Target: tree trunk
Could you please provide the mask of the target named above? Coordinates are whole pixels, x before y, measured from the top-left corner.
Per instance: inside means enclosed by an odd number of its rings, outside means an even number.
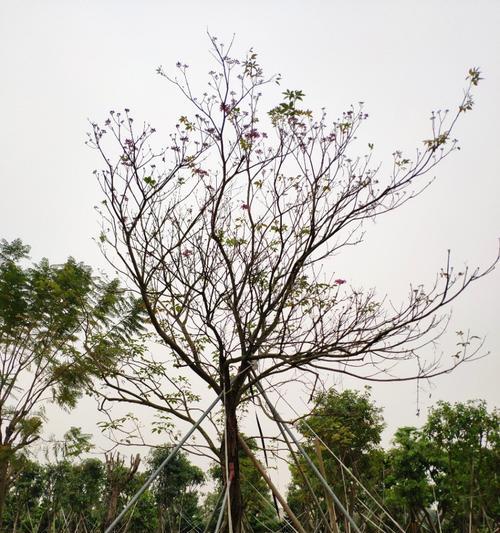
[[[227,533],[242,533],[243,504],[241,490],[239,459],[238,425],[236,413],[236,403],[232,394],[227,394],[226,399],[225,411],[226,417],[226,423],[225,442],[223,443],[224,471],[224,477],[229,477],[230,486],[229,493],[230,523],[227,524],[226,529]]]
[[[3,522],[4,514],[5,501],[7,494],[8,487],[9,481],[9,461],[4,459],[5,460],[0,461],[0,532],[4,530],[3,528],[4,524]]]
[[[103,524],[104,530],[111,525],[118,513],[119,498],[121,493],[133,478],[138,469],[140,462],[140,458],[139,454],[130,457],[130,467],[124,468],[124,460],[118,452],[116,456],[111,453],[105,455],[108,488],[106,504],[107,508],[106,515]]]
[[[410,520],[409,529],[410,533],[418,533],[418,528],[417,517],[416,513],[412,510],[410,510]]]
[[[120,487],[111,487],[106,503],[107,507],[105,518],[103,524],[103,530],[110,526],[117,514],[119,497],[120,493]]]

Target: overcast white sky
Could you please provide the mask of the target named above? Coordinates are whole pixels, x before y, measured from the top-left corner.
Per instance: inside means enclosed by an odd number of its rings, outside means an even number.
[[[268,73],[283,73],[282,88],[303,89],[310,108],[328,107],[333,116],[362,99],[370,116],[362,138],[375,142],[375,158],[389,165],[394,149],[412,150],[428,137],[430,110],[457,106],[469,66],[480,66],[485,78],[476,91],[476,109],[459,123],[456,133],[463,149],[437,167],[437,182],[420,198],[371,227],[364,245],[337,260],[334,269],[356,286],[376,287],[397,302],[405,296],[408,283],[431,283],[444,261],[449,247],[456,265],[485,265],[495,257],[500,229],[500,170],[498,126],[500,122],[500,1],[444,1],[210,1],[46,0],[42,1],[0,1],[0,148],[0,238],[21,238],[32,246],[33,258],[47,257],[54,262],[62,262],[69,254],[98,268],[106,265],[92,239],[99,231],[93,206],[101,199],[91,171],[100,164],[95,154],[84,146],[87,119],[101,120],[108,110],[130,106],[136,118],[150,121],[164,135],[186,109],[172,87],[154,72],[158,64],[173,70],[178,59],[191,65],[191,73],[202,87],[209,64],[207,30],[227,41],[236,33],[236,50],[243,52],[253,45]],[[454,304],[450,334],[443,339],[443,352],[453,353],[459,329],[486,336],[485,347],[492,355],[433,382],[431,398],[421,397],[421,411],[440,398],[451,402],[484,397],[492,406],[498,403],[500,276],[498,269]],[[415,383],[377,386],[373,395],[384,408],[389,434],[400,425],[417,424]],[[93,412],[79,413],[78,422],[90,431],[94,424]],[[61,420],[50,425],[61,431]]]

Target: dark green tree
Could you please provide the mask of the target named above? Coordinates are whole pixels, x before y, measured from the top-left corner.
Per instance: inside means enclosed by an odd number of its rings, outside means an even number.
[[[14,479],[7,496],[4,530],[22,533],[102,533],[104,520],[108,517],[110,505],[115,505],[114,515],[133,494],[143,485],[148,473],[135,472],[131,477],[129,469],[119,462],[114,464],[113,472],[109,472],[105,463],[97,458],[89,458],[62,456],[47,464],[40,464],[34,461],[27,461],[19,475]],[[163,531],[158,524],[158,506],[153,493],[148,490],[116,530],[117,532],[156,533]],[[118,488],[116,502],[111,501],[110,494],[112,488]]]
[[[49,533],[57,531],[71,531],[77,533],[97,527],[100,513],[101,495],[104,478],[102,462],[96,459],[88,459],[76,464],[66,459],[53,464],[47,465],[44,469],[42,481],[44,489],[39,511],[40,519],[38,529]]]
[[[143,494],[134,507],[132,512],[125,518],[122,524],[114,530],[118,533],[163,533],[158,520],[158,505],[154,493],[149,488]],[[149,474],[148,472],[138,472],[125,487],[123,501],[128,501],[142,486],[146,480]],[[97,529],[96,532],[101,533],[102,529]]]
[[[408,427],[398,429],[394,439],[394,447],[387,453],[385,482],[387,503],[402,524],[412,532],[420,531],[423,521],[432,531],[448,533],[493,532],[500,524],[500,510],[498,496],[500,489],[497,473],[500,465],[500,446],[499,415],[497,410],[488,413],[485,401],[471,401],[454,404],[439,402],[430,412],[428,418],[422,429]]]
[[[198,529],[203,530],[201,511],[196,490],[204,481],[205,477],[202,470],[191,463],[185,454],[179,452],[161,472],[153,485],[152,490],[155,499],[160,531],[166,533],[185,533]],[[154,470],[161,464],[171,451],[170,447],[162,447],[153,450],[148,460],[150,468]]]
[[[498,475],[500,468],[500,413],[495,409],[489,412],[485,401],[470,401],[465,403],[438,402],[437,406],[430,411],[427,421],[422,430],[422,436],[429,441],[434,456],[439,458],[433,478],[443,531],[450,532],[464,532],[493,531],[500,526],[500,482]]]
[[[79,428],[73,427],[65,433],[63,440],[51,442],[51,446],[46,451],[44,464],[40,466],[40,477],[39,484],[42,490],[40,499],[31,506],[35,512],[29,512],[30,530],[37,524],[36,530],[49,532],[60,531],[71,531],[75,533],[81,533],[99,524],[101,497],[103,482],[103,465],[99,459],[91,458],[84,459],[83,455],[91,450],[90,435],[83,434]],[[9,495],[16,489],[18,485],[15,481]],[[6,507],[16,503],[11,500]]]
[[[353,514],[365,512],[358,502],[358,498],[364,496],[359,487],[341,466],[340,461],[366,486],[372,490],[379,488],[383,459],[383,455],[380,445],[381,435],[384,425],[380,407],[376,407],[370,397],[369,388],[362,392],[347,390],[340,393],[332,389],[318,395],[315,399],[315,404],[310,414],[298,422],[297,426],[303,437],[303,447],[325,473],[327,480],[345,507]],[[288,497],[289,503],[296,514],[307,517],[311,531],[318,526],[322,518],[316,502],[319,502],[324,517],[328,517],[330,528],[343,527],[343,517],[332,511],[333,506],[316,477],[310,474],[309,468],[303,458],[292,461],[290,468],[292,478],[289,486]],[[318,531],[330,531],[327,525]],[[304,477],[310,485],[311,491]]]
[[[433,449],[429,442],[415,427],[404,427],[397,430],[393,441],[395,446],[388,452],[386,462],[387,473],[384,480],[386,489],[386,502],[390,509],[405,527],[412,533],[419,531],[422,521],[427,520],[429,527],[434,530],[435,523],[430,514],[430,506],[435,500],[432,484],[431,473],[436,472],[436,466],[440,461],[439,456],[435,456]]]
[[[244,504],[244,513],[247,529],[256,533],[264,533],[270,531],[279,531],[280,522],[270,490],[268,486],[249,458],[244,453],[240,452],[240,463],[242,487],[242,497]],[[251,439],[245,439],[246,443],[253,452],[257,452],[257,445],[255,440]]]
[[[130,457],[130,464],[126,466],[124,457],[117,453],[110,452],[105,454],[106,475],[104,497],[104,512],[102,526],[104,531],[113,521],[127,500],[128,489],[137,475],[140,462],[140,458],[139,454]],[[119,526],[123,527],[123,523]]]
[[[125,297],[116,280],[108,282],[94,276],[90,267],[71,258],[61,265],[51,265],[46,258],[36,264],[30,264],[28,259],[29,247],[18,240],[9,243],[3,239],[0,243],[0,522],[6,496],[14,471],[11,467],[14,456],[26,449],[40,437],[45,418],[44,409],[48,403],[53,402],[66,409],[72,409],[99,369],[109,368],[110,361],[126,349],[130,334],[140,328],[140,307]]]
[[[46,486],[45,471],[44,467],[37,462],[28,458],[22,454],[18,454],[13,457],[11,463],[12,474],[13,481],[7,493],[5,505],[4,528],[7,531],[33,531],[33,524],[39,524],[43,509],[42,502]]]

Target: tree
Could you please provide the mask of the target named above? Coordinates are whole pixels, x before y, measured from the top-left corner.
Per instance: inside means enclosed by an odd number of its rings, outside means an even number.
[[[11,468],[15,469],[16,473],[12,476],[13,480],[6,497],[4,518],[3,522],[5,531],[22,531],[29,530],[28,527],[29,522],[37,523],[40,517],[40,504],[45,486],[43,467],[35,461],[29,459],[23,455],[15,456],[11,464]]]
[[[130,467],[124,467],[124,458],[118,453],[114,454],[111,452],[105,455],[106,473],[105,507],[106,511],[103,520],[102,529],[106,530],[118,513],[121,499],[126,489],[134,478],[138,470],[140,462],[140,458],[139,454],[130,458]]]
[[[204,482],[204,475],[202,470],[191,463],[184,453],[178,453],[160,473],[152,489],[156,502],[160,531],[167,533],[181,533],[193,531],[193,528],[202,527],[201,518],[201,511],[198,501],[198,496],[195,489]],[[148,462],[151,469],[155,470],[171,452],[171,447],[155,448],[151,454]]]
[[[79,429],[72,427],[64,436],[64,440],[53,442],[45,451],[44,460],[39,463],[26,457],[26,451],[16,454],[10,466],[18,469],[7,494],[5,506],[4,529],[8,531],[44,532],[65,531],[79,533],[97,530],[100,520],[104,469],[100,459],[90,458],[82,459],[82,454],[87,453],[91,448],[89,436],[82,433]]]
[[[85,531],[90,525],[96,525],[96,520],[99,515],[99,496],[101,492],[103,481],[103,469],[101,461],[97,459],[82,459],[83,454],[88,453],[93,448],[90,435],[82,433],[81,428],[71,427],[64,435],[62,440],[53,442],[51,448],[46,450],[41,483],[44,489],[39,505],[38,513],[39,521],[38,529],[44,529],[49,532],[66,530],[70,530],[78,533]]]
[[[104,480],[104,469],[101,461],[97,459],[85,459],[76,464],[66,458],[55,463],[44,466],[42,478],[40,482],[44,490],[37,508],[30,519],[37,518],[38,522],[37,530],[50,532],[61,531],[70,531],[79,533],[92,529],[97,529],[101,512],[101,497]]]
[[[410,531],[420,531],[420,524],[425,520],[431,531],[468,533],[478,531],[495,531],[500,521],[500,509],[498,505],[498,485],[497,474],[500,457],[499,442],[499,419],[497,411],[488,412],[484,401],[471,401],[452,405],[446,402],[439,402],[430,412],[427,420],[421,430],[410,427],[399,428],[394,439],[395,446],[387,453],[387,474],[385,479],[387,503],[399,519]]]
[[[244,503],[244,510],[245,523],[248,524],[247,528],[256,533],[264,533],[268,531],[280,531],[280,521],[278,513],[277,515],[276,503],[271,496],[271,493],[265,481],[246,455],[240,454],[241,485],[242,499]],[[256,444],[250,440],[246,439],[247,444],[251,447],[252,451],[257,449]]]
[[[140,327],[139,318],[140,308],[122,294],[117,281],[106,282],[93,276],[91,268],[70,258],[63,265],[51,265],[45,258],[39,264],[27,265],[29,247],[16,240],[11,243],[1,240],[0,245],[0,483],[0,524],[6,495],[12,476],[11,464],[15,455],[26,449],[40,437],[44,419],[44,406],[51,402],[68,409],[74,406],[93,375],[89,355],[105,364],[122,351],[131,332]]]
[[[117,531],[144,533],[160,533],[162,531],[158,522],[158,506],[154,494],[149,488],[137,502],[133,512],[126,517],[122,526],[117,528]],[[138,472],[134,477],[126,488],[123,500],[124,502],[131,498],[143,485],[149,475],[145,472]]]
[[[387,453],[388,473],[384,480],[387,490],[386,494],[388,506],[400,517],[400,522],[405,525],[407,530],[413,533],[418,531],[423,520],[427,520],[432,531],[436,530],[428,510],[435,499],[433,492],[431,473],[436,467],[436,460],[438,460],[434,455],[427,439],[423,438],[419,431],[412,427],[398,428],[394,438],[394,447]]]
[[[44,465],[24,458],[25,465],[13,482],[8,492],[4,525],[6,531],[50,533],[56,532],[73,533],[103,532],[103,521],[109,512],[110,504],[118,507],[141,487],[149,473],[135,472],[130,478],[128,469],[114,457],[113,470],[109,472],[109,460],[107,465],[99,458],[83,458],[75,451],[74,455],[55,455],[55,460]],[[135,507],[133,515],[129,515],[118,530],[142,533],[157,533],[164,530],[158,528],[158,507],[152,492],[148,490]],[[110,495],[112,489],[118,495],[115,502],[111,500]],[[119,484],[120,490],[115,490]]]
[[[426,423],[422,429],[422,437],[428,441],[435,456],[439,459],[432,477],[436,487],[436,493],[443,531],[461,531],[465,532],[494,531],[500,524],[500,508],[498,497],[500,487],[497,473],[500,463],[500,418],[498,410],[488,411],[485,401],[471,401],[464,403],[451,404],[447,402],[439,402],[430,412]]]
[[[458,117],[472,108],[471,90],[480,80],[479,69],[470,69],[465,96],[453,115],[440,112],[432,115],[432,133],[412,159],[398,151],[393,153],[392,170],[384,176],[371,163],[372,144],[367,155],[357,157],[350,147],[367,115],[361,106],[349,109],[332,122],[323,111],[318,117],[302,104],[304,93],[289,89],[269,112],[260,112],[262,91],[280,77],[265,77],[253,50],[242,60],[230,57],[231,49],[211,38],[215,68],[209,73],[208,89],[197,97],[189,81],[187,64],[178,63],[179,76],[171,79],[160,67],[158,72],[176,85],[192,107],[192,115],[181,115],[166,147],[156,147],[153,126],[136,127],[129,110],[111,113],[102,126],[94,122],[88,143],[102,155],[103,168],[96,172],[104,197],[99,209],[104,220],[101,238],[104,253],[141,297],[152,325],[168,354],[135,368],[120,368],[107,383],[115,400],[142,403],[187,421],[192,420],[193,403],[184,401],[181,393],[168,394],[158,380],[173,367],[189,371],[217,394],[224,393],[225,451],[223,455],[202,427],[210,449],[223,462],[227,455],[232,522],[235,533],[240,533],[242,507],[238,445],[238,411],[257,385],[264,386],[271,377],[287,379],[286,373],[335,371],[373,381],[399,380],[390,372],[396,362],[414,361],[416,371],[405,378],[432,377],[472,358],[474,338],[466,338],[453,363],[440,368],[438,360],[427,361],[425,347],[439,336],[447,321],[441,310],[494,266],[482,270],[453,270],[449,259],[431,287],[411,286],[406,303],[390,307],[373,290],[363,291],[339,276],[320,274],[327,260],[347,247],[360,243],[362,225],[405,204],[429,185],[423,176],[459,147],[451,134]]]
[[[344,505],[352,513],[361,516],[364,510],[359,504],[358,499],[365,496],[341,464],[348,468],[363,484],[372,490],[379,486],[383,461],[383,454],[380,448],[381,434],[384,426],[381,410],[373,404],[368,389],[362,393],[351,390],[346,390],[340,393],[331,389],[317,395],[313,409],[307,416],[298,422],[297,426],[304,439],[303,447],[323,471],[328,482]],[[310,529],[314,531],[325,515],[329,517],[330,526],[323,531],[337,531],[343,522],[343,516],[337,516],[322,487],[316,478],[310,476],[305,460],[300,458],[290,464],[291,478],[288,494],[289,503],[296,513],[307,516]]]

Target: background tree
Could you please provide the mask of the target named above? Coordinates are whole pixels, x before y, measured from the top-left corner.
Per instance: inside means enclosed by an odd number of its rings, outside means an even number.
[[[432,409],[422,430],[422,436],[429,441],[434,453],[440,460],[432,477],[436,487],[436,493],[443,531],[477,532],[482,530],[491,531],[500,526],[500,505],[498,497],[500,490],[498,475],[500,463],[500,417],[497,409],[488,412],[485,401],[451,404],[447,402],[440,402]]]
[[[121,526],[117,528],[117,531],[127,532],[148,533],[163,533],[158,520],[158,516],[159,512],[157,502],[155,496],[151,490],[147,490],[137,503],[133,511],[126,518]],[[148,472],[138,472],[127,486],[123,496],[122,503],[129,500],[142,486],[148,477]],[[99,527],[95,533],[102,531]]]
[[[440,403],[430,414],[422,429],[403,427],[396,431],[393,447],[387,451],[383,462],[378,444],[382,422],[381,413],[371,401],[368,392],[343,391],[340,395],[331,390],[323,393],[312,414],[299,422],[304,431],[303,444],[319,465],[317,443],[321,444],[321,456],[327,478],[343,502],[349,505],[359,527],[368,533],[395,530],[444,532],[495,532],[499,525],[497,468],[500,457],[498,446],[498,412],[487,410],[483,401],[452,405]],[[18,454],[11,463],[16,472],[6,498],[4,531],[20,533],[102,533],[102,522],[109,508],[109,487],[129,476],[128,467],[118,463],[109,478],[103,459],[98,457],[87,458],[88,438],[75,428],[70,428],[63,441],[50,443],[51,453],[40,462]],[[217,517],[208,524],[220,492],[225,488],[221,465],[217,464],[211,471],[218,488],[206,498],[203,509],[197,504],[202,491],[200,470],[191,464],[185,455],[181,455],[144,494],[117,530],[124,532],[150,533],[212,531]],[[333,523],[322,486],[303,468],[307,481],[294,463],[288,499],[307,531],[335,533],[349,530],[339,516]],[[260,533],[266,531],[294,531],[278,519],[268,487],[241,449],[240,457],[245,529]],[[119,493],[117,511],[141,487],[150,471],[135,472]],[[166,447],[155,450],[148,462],[153,469],[168,452]],[[344,457],[344,478],[339,472],[339,463],[331,452]],[[361,487],[359,480],[381,504],[377,506]],[[246,444],[255,451],[257,447],[253,439],[245,439]],[[399,529],[387,516],[382,507],[398,522]],[[311,486],[317,499],[312,497],[307,485]],[[355,471],[357,480],[349,475]]]
[[[81,457],[91,449],[88,435],[83,435],[78,428],[71,428],[65,435],[62,441],[50,442],[42,462],[29,459],[26,452],[17,454],[11,464],[13,468],[19,469],[7,494],[4,527],[5,531],[22,532],[38,532],[71,531],[77,533],[92,531],[100,525],[101,497],[103,482],[103,465],[99,459]]]
[[[435,456],[428,440],[422,437],[421,433],[416,428],[408,427],[398,428],[393,441],[395,446],[388,452],[387,461],[387,472],[384,481],[387,490],[385,491],[387,505],[399,519],[401,524],[408,530],[413,533],[421,530],[422,521],[427,520],[429,526],[433,532],[436,525],[430,515],[430,506],[435,500],[435,495],[433,490],[431,473],[439,462],[439,457]]]
[[[46,487],[45,483],[43,466],[33,460],[28,459],[25,455],[18,455],[13,457],[11,464],[11,468],[15,469],[15,473],[12,477],[12,483],[6,497],[4,519],[4,529],[7,531],[32,531],[34,524],[40,523],[41,509],[41,499]]]
[[[29,248],[17,239],[10,244],[3,239],[0,243],[0,521],[3,514],[3,506],[12,475],[11,464],[14,456],[34,443],[40,436],[44,419],[44,408],[50,401],[68,410],[74,406],[93,375],[90,360],[99,359],[103,365],[123,350],[129,333],[139,328],[139,307],[123,296],[117,281],[106,282],[94,277],[91,268],[70,258],[63,265],[52,265],[45,259],[34,265],[27,264]]]
[[[87,458],[75,456],[61,456],[46,464],[24,459],[27,463],[13,482],[7,496],[4,529],[9,532],[30,533],[98,533],[103,531],[103,522],[109,510],[110,497],[109,490],[111,484],[116,488],[118,481],[123,481],[117,503],[118,508],[141,487],[149,473],[136,471],[131,479],[127,479],[128,469],[116,464],[111,476],[106,470],[106,463],[98,457]],[[158,506],[152,491],[147,491],[136,505],[133,514],[127,516],[117,531],[130,531],[141,533],[156,533],[166,531],[158,525]]]
[[[439,402],[430,412],[427,420],[422,429],[410,428],[399,428],[394,439],[395,446],[388,452],[385,479],[387,504],[403,524],[411,531],[419,531],[423,521],[431,531],[451,532],[495,531],[500,522],[500,510],[498,506],[498,482],[496,474],[500,460],[498,411],[488,412],[485,402],[479,401],[453,404]]]
[[[134,478],[138,470],[140,462],[140,458],[139,454],[130,457],[130,465],[126,467],[124,458],[118,453],[109,452],[105,455],[106,477],[105,500],[105,507],[106,511],[103,520],[102,529],[105,530],[112,522],[123,505],[123,497],[126,493],[126,489]]]
[[[96,173],[105,196],[100,208],[103,218],[102,243],[109,258],[141,297],[152,325],[167,350],[172,365],[189,371],[216,393],[224,393],[226,469],[231,474],[230,499],[234,532],[240,533],[242,503],[238,446],[238,408],[251,394],[253,384],[291,372],[335,371],[369,380],[398,380],[391,370],[398,361],[415,363],[407,378],[430,377],[444,370],[436,360],[427,361],[425,347],[443,331],[446,321],[441,309],[490,269],[455,271],[448,260],[431,286],[411,286],[406,303],[387,306],[374,290],[364,291],[340,277],[321,273],[326,261],[346,247],[360,243],[364,224],[403,205],[429,185],[423,176],[458,147],[451,132],[459,116],[472,108],[471,88],[481,80],[478,69],[470,69],[464,98],[454,113],[433,113],[431,134],[413,158],[394,151],[391,168],[382,174],[379,165],[371,166],[371,143],[367,156],[354,154],[351,146],[366,115],[362,107],[350,108],[331,122],[323,111],[319,116],[301,105],[304,95],[300,90],[287,90],[271,109],[261,112],[262,90],[279,77],[266,78],[253,50],[243,60],[230,57],[231,50],[212,37],[214,64],[207,88],[197,97],[187,76],[188,66],[178,62],[179,77],[169,78],[187,98],[193,116],[182,115],[166,147],[154,146],[153,127],[136,128],[129,111],[111,113],[103,125],[94,124],[89,143],[101,153],[104,167]],[[155,387],[122,373],[112,383],[120,398],[147,404],[167,403]],[[471,358],[475,351],[470,336],[446,370]],[[181,401],[171,413],[183,419],[190,417]]]
[[[297,427],[302,435],[304,448],[325,473],[326,479],[346,508],[362,522],[362,514],[365,510],[359,503],[358,498],[366,499],[358,484],[354,482],[341,465],[340,461],[370,490],[379,490],[383,463],[383,453],[380,447],[381,436],[384,425],[380,409],[373,404],[368,389],[362,393],[354,390],[346,390],[340,393],[331,389],[317,395],[311,413],[297,423]],[[288,499],[296,515],[306,516],[312,530],[317,527],[322,520],[321,513],[329,518],[331,528],[340,527],[344,521],[342,516],[336,516],[332,519],[328,505],[328,498],[318,480],[308,472],[308,468],[304,459],[300,458],[298,462],[290,461],[291,480],[288,492]],[[329,531],[328,526],[324,525],[320,531]],[[317,509],[318,500],[322,509]],[[303,478],[307,476],[307,484]]]
[[[159,531],[167,533],[185,533],[198,529],[203,529],[200,507],[196,490],[204,481],[205,477],[202,470],[191,463],[184,453],[178,453],[161,472],[154,484],[153,491],[158,515]],[[171,452],[171,447],[153,449],[148,461],[151,470],[155,470]]]
[[[72,531],[80,533],[97,527],[101,509],[100,500],[104,479],[103,466],[100,460],[94,459],[86,459],[77,464],[65,459],[56,463],[47,465],[44,470],[41,482],[44,490],[39,506],[38,512],[31,516],[31,521],[35,523],[38,514],[38,525],[37,530],[50,532],[61,531]]]
[[[247,455],[240,451],[240,462],[242,490],[242,499],[244,503],[244,510],[245,522],[247,528],[256,533],[264,533],[267,531],[280,531],[280,518],[276,510],[277,503],[271,496],[270,490],[262,476],[256,469]],[[258,448],[255,440],[246,438],[245,441],[252,451],[256,452]]]

